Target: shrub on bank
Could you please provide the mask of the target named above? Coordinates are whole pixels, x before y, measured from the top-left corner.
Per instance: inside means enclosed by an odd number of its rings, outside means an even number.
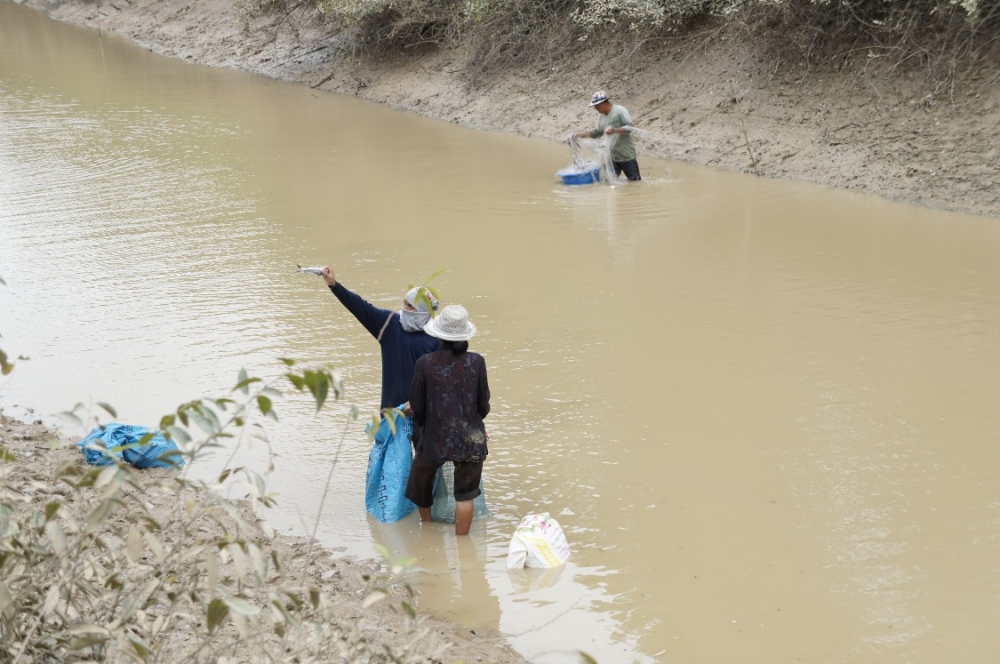
[[[87,467],[75,452],[58,463],[29,463],[26,457],[41,456],[32,442],[20,447],[0,445],[0,662],[106,661],[111,662],[341,661],[422,662],[441,648],[416,631],[417,618],[408,604],[402,601],[408,638],[393,646],[373,637],[352,607],[341,606],[318,575],[286,575],[290,562],[304,569],[329,569],[328,555],[314,543],[306,545],[295,562],[282,557],[239,506],[222,498],[215,489],[240,476],[252,501],[265,506],[274,503],[263,476],[248,468],[234,467],[231,455],[212,487],[169,470],[136,470],[117,458],[107,467]],[[280,395],[274,385],[242,373],[234,389],[237,399],[203,399],[185,404],[161,420],[159,432],[176,440],[186,461],[197,461],[230,437],[234,456],[241,440],[267,440],[254,420],[275,416],[271,400]],[[299,391],[309,391],[319,410],[329,394],[340,396],[340,383],[328,369],[297,371],[287,359],[285,378]],[[405,570],[396,565],[377,575],[365,605],[380,599]],[[42,451],[46,462],[60,450]],[[75,410],[67,418],[84,423]],[[98,404],[114,417],[111,406]]]
[[[863,70],[876,61],[885,74],[908,71],[923,79],[930,97],[942,90],[954,91],[955,82],[968,78],[974,80],[985,74],[991,76],[1000,62],[1000,0],[862,0],[854,4],[844,0],[788,0],[772,3],[755,1],[734,16],[733,23],[751,37],[764,36],[755,42],[771,57],[788,63],[801,62],[808,67]]]
[[[450,27],[456,18],[461,15],[463,3],[458,0],[316,0],[316,6],[320,12],[342,26],[348,44],[355,50],[381,50],[409,47],[425,43],[443,43]]]
[[[237,0],[245,12],[249,5],[259,12],[318,11],[326,21],[339,28],[342,47],[355,53],[386,53],[429,44],[465,52],[468,74],[496,73],[524,64],[553,61],[571,55],[581,44],[610,40],[627,45],[653,44],[709,22],[716,28],[728,27],[753,37],[754,41],[787,51],[784,58],[852,52],[871,47],[905,60],[953,66],[958,62],[973,62],[1000,51],[1000,0],[305,0],[296,4],[278,0]]]

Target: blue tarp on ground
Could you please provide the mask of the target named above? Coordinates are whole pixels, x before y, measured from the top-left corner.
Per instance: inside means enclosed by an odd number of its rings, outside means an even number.
[[[167,439],[159,432],[143,445],[138,445],[139,441],[153,430],[141,426],[112,423],[101,427],[96,427],[82,440],[76,443],[88,464],[99,466],[105,466],[112,463],[112,455],[137,468],[173,468],[183,466],[184,462],[174,441]]]
[[[390,523],[403,519],[416,509],[416,505],[404,495],[412,463],[412,446],[410,440],[412,429],[412,418],[398,413],[395,419],[395,435],[386,416],[382,418],[374,438],[374,443],[369,458],[366,487],[366,510],[382,523]]]

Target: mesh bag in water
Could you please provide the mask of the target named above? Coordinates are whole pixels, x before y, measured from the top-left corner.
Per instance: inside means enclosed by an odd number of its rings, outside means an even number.
[[[455,510],[456,502],[454,498],[454,464],[450,461],[444,463],[436,474],[433,497],[434,501],[431,509],[432,521],[455,523]],[[474,513],[473,518],[477,520],[489,517],[490,513],[486,504],[485,493],[482,480],[480,480],[480,495],[473,500]]]

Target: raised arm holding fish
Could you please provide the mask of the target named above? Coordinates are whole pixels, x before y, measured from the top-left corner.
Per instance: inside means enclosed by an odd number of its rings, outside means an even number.
[[[338,282],[333,269],[328,266],[321,268],[305,268],[299,267],[300,271],[319,275],[338,299],[378,342],[381,348],[382,374],[380,409],[393,408],[407,402],[414,372],[414,365],[420,356],[438,349],[439,341],[424,332],[423,327],[431,320],[431,313],[426,306],[429,301],[435,311],[439,304],[426,289],[412,288],[405,294],[399,312],[376,307]]]

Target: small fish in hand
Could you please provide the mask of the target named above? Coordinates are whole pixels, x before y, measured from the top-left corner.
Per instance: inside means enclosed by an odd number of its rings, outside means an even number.
[[[298,269],[296,271],[310,274],[318,276],[322,276],[324,267],[303,267],[297,264]]]

